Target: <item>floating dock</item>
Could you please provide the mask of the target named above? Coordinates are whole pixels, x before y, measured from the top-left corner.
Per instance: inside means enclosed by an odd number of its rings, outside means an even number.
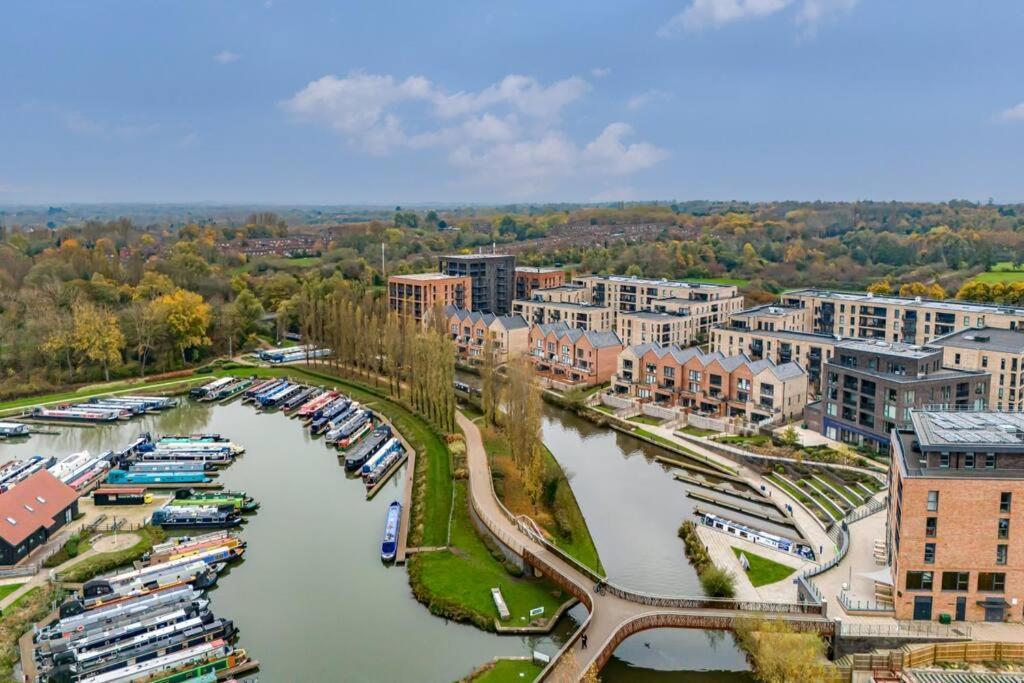
[[[748,485],[744,479],[719,470],[685,462],[677,458],[672,458],[660,456],[655,456],[655,460],[661,463],[725,480]]]
[[[781,516],[756,508],[739,504],[694,491],[688,491],[687,494],[691,498],[720,507],[736,511],[752,517],[759,518],[776,524],[793,527],[794,525],[792,518]],[[701,511],[701,509],[695,506],[694,511]]]

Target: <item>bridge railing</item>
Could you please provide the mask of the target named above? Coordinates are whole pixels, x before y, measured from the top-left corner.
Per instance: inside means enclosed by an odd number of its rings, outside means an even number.
[[[720,609],[718,610],[761,612],[780,614],[824,615],[824,605],[805,602],[785,602],[753,601],[724,598],[668,596],[655,595],[621,588],[612,584],[608,584],[603,588],[611,594],[629,601],[650,606],[667,608]]]

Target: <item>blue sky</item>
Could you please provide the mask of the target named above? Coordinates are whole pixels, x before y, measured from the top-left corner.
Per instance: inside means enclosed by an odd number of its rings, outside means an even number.
[[[309,0],[108,0],[55,2],[3,2],[4,55],[0,62],[0,204],[82,202],[410,203],[633,199],[966,199],[1024,201],[1024,3],[1014,0],[713,0],[397,2],[348,2]]]

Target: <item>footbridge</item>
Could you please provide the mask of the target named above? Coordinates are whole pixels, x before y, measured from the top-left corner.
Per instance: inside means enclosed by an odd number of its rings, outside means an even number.
[[[494,490],[488,459],[478,427],[460,412],[455,416],[466,437],[470,503],[479,520],[498,540],[532,567],[582,602],[589,612],[587,620],[571,637],[540,675],[539,680],[569,683],[580,680],[588,670],[598,671],[612,655],[618,645],[630,635],[648,629],[665,627],[731,630],[739,620],[769,618],[785,620],[795,630],[830,636],[835,635],[835,623],[827,618],[825,602],[757,602],[702,597],[662,596],[643,593],[618,586],[579,563],[545,540],[530,518],[514,515],[498,500]],[[583,632],[588,635],[588,649],[582,649],[577,643]]]

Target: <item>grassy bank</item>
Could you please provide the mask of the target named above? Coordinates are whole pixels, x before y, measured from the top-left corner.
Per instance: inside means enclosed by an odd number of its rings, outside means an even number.
[[[500,658],[477,669],[460,683],[519,683],[535,680],[542,670],[542,668],[529,659]]]
[[[436,615],[473,624],[482,629],[495,630],[494,622],[499,617],[491,595],[491,587],[500,587],[512,618],[502,624],[511,627],[530,626],[529,610],[544,606],[544,619],[551,616],[570,597],[546,579],[537,580],[513,575],[515,568],[498,559],[501,555],[496,548],[490,548],[477,532],[469,515],[466,481],[455,481],[455,506],[452,519],[451,542],[448,550],[414,554],[407,563],[414,595]]]
[[[19,657],[18,640],[26,632],[30,630],[35,623],[43,619],[50,611],[51,604],[55,598],[59,597],[56,592],[60,590],[47,585],[32,589],[5,610],[3,617],[0,621],[0,680],[14,681],[13,668]]]
[[[600,559],[587,525],[564,471],[547,447],[542,445],[545,458],[544,484],[540,502],[534,502],[526,490],[521,475],[512,458],[507,440],[502,433],[492,427],[483,427],[481,431],[490,461],[496,494],[505,506],[514,513],[528,515],[545,530],[557,546],[581,563],[600,574],[604,574]]]
[[[161,528],[148,525],[134,532],[139,536],[139,541],[131,547],[121,551],[97,554],[82,560],[60,573],[57,577],[62,581],[73,583],[79,583],[84,582],[96,576],[130,564],[139,559],[155,545],[166,539],[166,534]]]
[[[733,553],[738,557],[742,554],[747,558],[749,565],[746,575],[754,587],[775,583],[784,579],[792,574],[795,569],[751,552],[732,546]]]

